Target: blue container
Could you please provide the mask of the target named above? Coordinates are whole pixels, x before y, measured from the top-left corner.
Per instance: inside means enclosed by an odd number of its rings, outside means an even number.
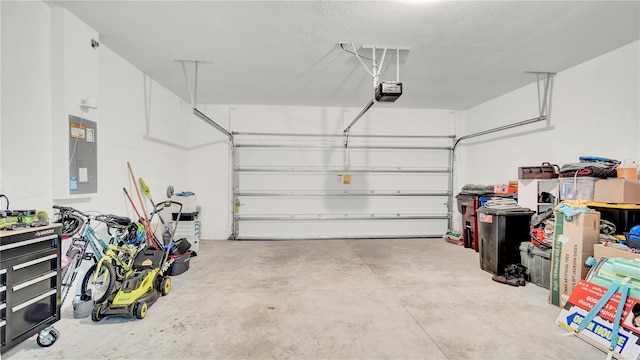
[[[636,249],[640,249],[640,235],[629,233],[625,233],[626,242],[628,247]]]

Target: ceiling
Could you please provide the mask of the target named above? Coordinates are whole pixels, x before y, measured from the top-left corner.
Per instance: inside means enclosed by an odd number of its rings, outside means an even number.
[[[467,109],[535,81],[535,76],[524,71],[559,72],[627,44],[640,38],[640,1],[271,1],[55,1],[52,5],[61,5],[100,33],[101,42],[186,101],[189,97],[182,68],[176,59],[190,59],[212,61],[199,66],[197,100],[199,104],[242,104],[340,106],[362,107],[372,96],[372,78],[354,56],[342,50],[338,44],[342,41],[355,43],[357,47],[368,45],[410,48],[400,58],[400,77],[405,93],[392,106],[411,108]],[[380,80],[396,80],[395,52],[385,60]],[[193,63],[187,69],[192,85],[194,78]],[[359,49],[360,54],[371,57],[371,50]]]

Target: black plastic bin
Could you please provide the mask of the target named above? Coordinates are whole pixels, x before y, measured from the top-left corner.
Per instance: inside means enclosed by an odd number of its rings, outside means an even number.
[[[615,224],[617,234],[623,234],[630,231],[633,226],[640,224],[640,206],[633,204],[619,204],[597,203],[589,203],[588,207],[600,212],[602,220],[606,220]]]
[[[530,227],[531,217],[535,212],[527,208],[501,209],[482,207],[477,210],[478,216],[478,226],[480,266],[483,270],[499,275],[503,274],[504,270],[507,265],[520,263],[520,252],[519,247],[521,242],[530,241]]]

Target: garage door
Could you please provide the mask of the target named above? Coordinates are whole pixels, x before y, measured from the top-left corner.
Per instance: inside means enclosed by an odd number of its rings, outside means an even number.
[[[235,204],[233,214],[233,234],[238,240],[266,239],[380,238],[438,237],[446,232],[449,215],[447,205],[450,194],[452,136],[433,136],[353,135],[346,139],[339,135],[234,133],[233,158],[233,195]]]

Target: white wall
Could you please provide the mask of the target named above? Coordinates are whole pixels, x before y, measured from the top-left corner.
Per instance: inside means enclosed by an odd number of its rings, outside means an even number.
[[[559,73],[554,80],[551,116],[549,124],[539,123],[467,140],[458,145],[456,170],[459,177],[456,182],[458,188],[467,183],[502,183],[517,179],[517,166],[537,165],[544,161],[559,164],[577,162],[580,155],[602,156],[621,160],[625,158],[640,158],[639,135],[640,129],[640,42],[636,41],[618,49]],[[460,120],[460,136],[520,121],[538,116],[536,87],[535,83],[469,109]]]
[[[342,134],[345,127],[349,125],[362,108],[351,108],[304,106],[275,106],[243,105],[232,107],[230,114],[232,130],[242,132],[279,132],[325,134]],[[404,109],[395,107],[391,105],[380,105],[372,107],[359,121],[352,126],[351,134],[383,134],[406,135],[447,135],[454,131],[454,124],[450,122],[452,114],[451,110],[429,109]]]
[[[1,147],[2,141],[1,137],[2,131],[2,126],[1,122],[2,116],[2,76],[0,76],[0,184],[2,181],[2,161],[1,157],[2,151]],[[3,45],[2,38],[2,6],[0,6],[0,48],[1,50]],[[0,69],[2,69],[2,57],[0,52]]]
[[[190,191],[194,192],[201,207],[201,225],[202,237],[208,239],[227,239],[231,233],[231,212],[230,153],[231,146],[228,137],[200,119],[189,117],[189,134],[188,169],[184,177],[187,183],[180,187],[176,187],[176,191]],[[229,119],[230,107],[221,105],[202,105],[197,108],[224,128],[229,129]]]
[[[7,195],[10,199],[12,209],[49,209],[52,203],[51,126],[51,88],[50,7],[41,2],[11,2],[1,1],[1,49],[1,101],[2,105],[0,122],[1,132],[1,162],[0,193]],[[0,203],[4,210],[4,200]]]
[[[125,186],[137,204],[137,198],[133,182],[128,171],[127,162],[131,163],[136,178],[142,177],[151,190],[152,197],[156,202],[166,199],[165,190],[168,185],[173,185],[178,189],[186,185],[187,180],[183,175],[187,170],[187,151],[181,148],[186,143],[188,114],[180,99],[153,81],[149,86],[149,80],[144,74],[109,49],[101,46],[100,53],[100,121],[98,125],[101,136],[99,143],[98,158],[101,185],[99,195],[93,198],[91,205],[97,208],[125,210],[123,188]],[[150,105],[148,137],[146,111],[147,101]],[[145,100],[145,80],[151,95]]]
[[[127,169],[127,161],[131,161],[136,177],[143,177],[151,189],[154,200],[165,200],[165,188],[173,184],[178,191],[190,189],[189,148],[200,143],[190,143],[190,126],[198,121],[191,113],[189,106],[102,44],[97,50],[91,49],[89,40],[98,34],[65,10],[39,2],[0,1],[2,21],[2,116],[0,124],[2,132],[2,165],[0,177],[0,192],[10,197],[12,209],[39,209],[53,213],[51,206],[55,203],[73,206],[81,210],[136,216],[125,201],[122,188],[127,187],[137,203],[137,199]],[[99,191],[96,195],[63,199],[54,194],[56,168],[68,166],[67,152],[61,160],[52,155],[54,149],[68,149],[66,125],[62,130],[54,124],[65,121],[68,114],[81,115],[98,122],[98,161]],[[77,105],[79,95],[98,98],[99,117],[90,111],[82,113]],[[69,58],[82,58],[85,63],[75,66]],[[207,129],[198,133],[205,137],[214,131]],[[95,51],[95,59],[88,59],[87,51]],[[225,219],[220,230],[221,234],[227,231]],[[203,203],[203,213],[209,213],[207,205]],[[62,183],[67,182],[64,169]],[[53,117],[62,114],[63,120]],[[52,41],[57,45],[52,49]]]
[[[69,148],[69,115],[99,123],[100,109],[85,108],[79,106],[81,99],[91,99],[98,100],[99,84],[99,48],[91,47],[91,39],[99,39],[98,33],[61,7],[51,7],[51,77],[52,150],[50,156],[52,157],[53,195],[55,199],[82,198],[70,191],[69,167],[73,165],[69,160],[71,156]],[[98,193],[101,185],[99,168],[97,169]],[[99,124],[95,130],[98,138],[100,137],[100,129]]]

